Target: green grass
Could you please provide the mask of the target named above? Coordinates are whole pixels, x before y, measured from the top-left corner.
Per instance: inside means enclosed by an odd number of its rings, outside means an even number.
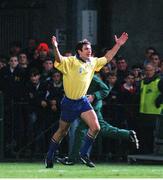
[[[160,165],[134,165],[110,163],[106,164],[96,164],[96,168],[90,168],[83,165],[65,166],[57,163],[53,169],[46,169],[42,163],[8,163],[4,162],[6,163],[0,163],[0,178],[163,178],[163,173],[162,166]]]

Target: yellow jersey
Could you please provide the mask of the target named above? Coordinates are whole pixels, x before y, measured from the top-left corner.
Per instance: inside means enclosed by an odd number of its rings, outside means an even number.
[[[63,74],[63,82],[65,94],[68,98],[73,99],[79,99],[86,94],[92,79],[95,71],[99,71],[107,62],[107,59],[104,57],[99,58],[93,57],[91,57],[89,61],[85,62],[83,62],[80,60],[75,56],[71,56],[69,57],[63,57],[60,63],[59,64],[56,60],[54,63],[54,67],[61,71]]]

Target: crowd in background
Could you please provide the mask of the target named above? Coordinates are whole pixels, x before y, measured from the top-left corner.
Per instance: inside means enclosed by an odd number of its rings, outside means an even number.
[[[8,57],[0,55],[0,89],[3,93],[4,99],[4,145],[5,157],[8,158],[19,156],[26,157],[37,157],[47,152],[50,137],[57,128],[60,114],[60,101],[64,95],[64,91],[62,81],[62,74],[54,68],[53,63],[54,61],[53,50],[49,48],[48,43],[39,43],[34,39],[29,39],[26,49],[22,49],[20,42],[13,42],[10,48]],[[103,101],[103,113],[104,119],[114,126],[126,129],[132,129],[136,131],[139,139],[142,139],[142,128],[139,117],[140,91],[140,82],[146,77],[148,69],[146,65],[149,64],[154,70],[154,75],[158,76],[162,79],[163,69],[163,63],[157,50],[152,47],[148,47],[145,51],[141,64],[136,63],[132,66],[126,61],[125,56],[117,56],[108,64],[103,67],[97,74],[101,79],[109,87],[110,93]],[[121,141],[115,143],[110,139],[104,139],[102,144],[103,148],[103,153],[117,154],[121,156],[124,148]],[[63,148],[59,151],[62,153],[67,153],[67,143],[65,139]],[[63,54],[65,56],[72,56],[74,52],[68,51]],[[149,150],[144,152],[146,153],[153,152],[152,146],[151,149],[147,148]],[[144,153],[142,150],[137,153]],[[142,143],[146,143],[143,139]],[[108,50],[107,48],[103,54]]]

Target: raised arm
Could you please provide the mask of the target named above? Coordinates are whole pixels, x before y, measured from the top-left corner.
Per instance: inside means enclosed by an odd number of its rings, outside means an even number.
[[[116,35],[115,35],[114,39],[115,37],[115,42],[116,42],[112,49],[108,51],[105,55],[105,56],[109,63],[116,54],[122,45],[125,44],[128,38],[128,34],[125,32],[124,31],[118,39]]]
[[[55,59],[59,64],[61,61],[63,56],[61,55],[58,48],[58,44],[55,36],[52,36],[51,43],[52,41],[52,45],[54,50]]]

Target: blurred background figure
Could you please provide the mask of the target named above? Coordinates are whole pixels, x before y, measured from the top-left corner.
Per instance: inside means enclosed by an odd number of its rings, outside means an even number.
[[[148,63],[150,62],[150,56],[154,53],[156,53],[156,49],[153,47],[150,47],[146,48],[145,52],[145,56],[144,63],[143,61],[144,66]]]

